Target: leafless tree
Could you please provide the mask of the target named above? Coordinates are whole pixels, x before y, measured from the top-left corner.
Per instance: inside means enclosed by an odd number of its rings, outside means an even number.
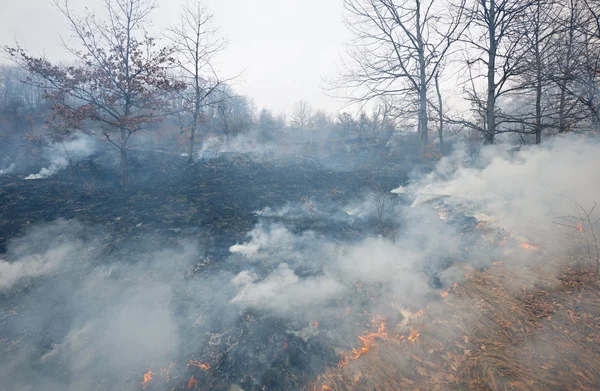
[[[189,130],[190,134],[188,148],[188,164],[193,163],[194,146],[198,125],[206,117],[203,112],[204,107],[215,90],[219,88],[223,82],[218,76],[211,63],[215,55],[225,48],[226,43],[218,34],[218,30],[212,26],[213,14],[198,0],[188,3],[182,8],[181,21],[179,25],[168,30],[167,36],[174,45],[175,49],[174,61],[179,71],[179,80],[187,87],[180,93],[181,108],[190,118]],[[213,99],[211,103],[215,103]]]
[[[555,55],[555,38],[560,32],[560,28],[556,23],[555,11],[556,3],[551,0],[537,0],[529,8],[524,10],[524,15],[522,29],[525,33],[522,42],[524,52],[523,61],[523,71],[517,78],[516,85],[522,87],[516,92],[526,99],[536,102],[532,113],[529,109],[531,105],[525,104],[526,109],[516,115],[515,121],[522,120],[522,132],[534,134],[536,144],[540,144],[543,130],[551,125],[550,121],[553,114],[550,102],[544,96],[552,85],[552,74],[551,70],[552,60]]]
[[[78,128],[85,120],[99,123],[107,141],[120,150],[121,186],[125,188],[128,182],[127,143],[132,135],[161,119],[164,99],[169,93],[178,89],[180,85],[171,83],[167,71],[172,50],[166,47],[156,49],[156,42],[145,29],[149,14],[155,9],[155,3],[151,0],[105,0],[106,18],[100,19],[90,10],[81,16],[71,8],[68,1],[60,2],[56,1],[56,5],[66,19],[77,44],[64,44],[76,60],[72,66],[54,65],[45,58],[32,56],[19,46],[5,48],[12,58],[29,72],[38,76],[45,82],[39,86],[45,88],[46,96],[54,105],[54,114],[68,128]],[[115,132],[119,138],[113,139]]]
[[[577,98],[576,80],[580,78],[580,69],[583,46],[582,30],[580,24],[585,15],[581,0],[568,0],[557,13],[555,20],[561,31],[553,42],[555,48],[554,55],[551,61],[551,79],[557,89],[557,110],[558,132],[562,133],[572,129],[574,124],[580,122],[584,116],[582,112],[580,103]]]
[[[294,105],[291,116],[291,125],[299,129],[303,129],[307,128],[311,118],[312,114],[312,109],[308,103],[304,100],[300,100]]]
[[[369,198],[371,202],[375,208],[377,221],[381,235],[385,235],[385,217],[387,204],[389,200],[390,196],[390,190],[379,184],[374,182],[371,187],[372,191]]]
[[[304,100],[299,100],[294,106],[292,110],[291,117],[291,125],[296,128],[300,130],[301,136],[304,137],[304,132],[308,127],[310,123],[312,115],[312,109],[310,105]],[[310,140],[312,145],[312,132],[310,132]]]
[[[538,0],[472,0],[465,11],[465,22],[468,26],[468,32],[462,40],[467,44],[465,52],[468,57],[466,63],[465,91],[475,113],[479,118],[475,120],[463,120],[462,124],[469,128],[478,132],[483,136],[484,143],[493,145],[496,134],[506,131],[513,131],[513,129],[502,130],[501,124],[513,122],[513,118],[504,118],[499,107],[499,99],[522,88],[518,83],[513,83],[516,77],[523,72],[524,58],[527,51],[523,49],[523,43],[526,33],[523,28],[523,19],[527,10]]]
[[[464,3],[454,8],[444,8],[442,1],[430,0],[343,0],[348,15],[346,24],[354,36],[349,52],[351,60],[344,68],[340,85],[350,89],[350,95],[356,100],[364,102],[380,96],[403,96],[409,111],[411,106],[416,108],[418,127],[421,137],[421,151],[423,156],[428,142],[428,90],[440,69],[440,65],[453,44],[462,33],[461,16],[465,9]]]

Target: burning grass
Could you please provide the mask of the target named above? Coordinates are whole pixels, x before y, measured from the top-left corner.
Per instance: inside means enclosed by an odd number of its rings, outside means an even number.
[[[419,322],[418,335],[410,343],[400,334],[378,329],[377,338],[361,337],[368,352],[346,358],[343,363],[321,375],[312,390],[358,390],[597,390],[600,384],[600,297],[600,291],[591,271],[580,266],[567,266],[555,275],[548,275],[534,288],[527,286],[521,270],[509,269],[502,263],[496,263],[485,271],[465,270],[466,280],[441,293],[441,298],[427,305],[421,317],[413,319],[406,327],[414,327],[413,322]]]

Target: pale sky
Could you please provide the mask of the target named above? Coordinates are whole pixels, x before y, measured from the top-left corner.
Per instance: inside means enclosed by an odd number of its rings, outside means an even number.
[[[215,15],[215,22],[230,45],[217,59],[216,68],[224,77],[233,76],[243,71],[242,77],[235,82],[236,91],[253,98],[258,108],[267,107],[277,112],[285,110],[289,113],[294,103],[299,100],[305,100],[316,108],[323,108],[330,112],[337,110],[343,103],[335,101],[324,94],[321,88],[324,77],[330,78],[335,77],[345,41],[350,37],[342,21],[342,0],[203,0]],[[67,58],[58,35],[69,36],[64,18],[55,8],[50,0],[0,0],[0,45],[12,44],[17,40],[24,47],[36,54],[45,54],[54,61]],[[159,7],[151,16],[155,30],[159,32],[170,24],[177,23],[180,9],[185,0],[158,0]],[[102,7],[102,0],[69,0],[72,7],[77,9]]]

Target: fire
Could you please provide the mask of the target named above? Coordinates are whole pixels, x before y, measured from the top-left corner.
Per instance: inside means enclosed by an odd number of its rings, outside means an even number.
[[[344,355],[342,355],[342,357],[338,364],[338,368],[341,368],[347,364],[348,364],[349,360],[348,356]]]
[[[196,389],[198,382],[194,377],[195,376],[191,376],[188,382],[187,388],[190,389]]]
[[[410,331],[410,333],[408,337],[408,340],[414,343],[415,342],[417,341],[420,335],[420,333],[416,331],[411,328]]]
[[[439,216],[440,220],[447,220],[448,218],[448,212],[444,211],[440,212],[439,211]]]
[[[332,389],[332,388],[326,385],[322,385],[322,390],[327,391],[333,390]]]
[[[449,294],[451,291],[456,292],[457,286],[458,288],[458,283],[456,282],[454,282],[453,287],[448,289],[447,290],[440,293],[440,295],[442,298],[446,298]]]
[[[312,323],[312,327],[314,328],[318,328],[319,324],[320,323],[316,320],[315,319]]]
[[[539,245],[535,245],[525,242],[523,243],[522,243],[518,246],[521,248],[529,250],[536,250],[540,248],[540,246]]]
[[[142,389],[146,389],[146,388],[151,380],[152,380],[152,375],[155,373],[151,370],[148,371],[148,372],[143,375],[143,379],[144,379],[141,384],[142,384]]]
[[[362,355],[368,353],[372,346],[373,342],[377,339],[386,340],[388,336],[387,329],[384,319],[380,319],[378,328],[377,332],[373,332],[368,334],[364,336],[360,336],[359,339],[363,342],[363,347],[356,349],[351,350],[351,358],[354,360],[358,359]],[[375,324],[376,319],[371,321]]]
[[[584,231],[583,226],[581,223],[578,223],[576,226],[578,231],[581,232],[583,232]]]
[[[198,360],[190,360],[188,364],[188,366],[192,366],[200,368],[204,370],[208,370],[211,368],[210,364],[206,363],[203,363]]]

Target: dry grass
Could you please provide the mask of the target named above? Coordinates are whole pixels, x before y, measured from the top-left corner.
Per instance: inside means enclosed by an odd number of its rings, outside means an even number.
[[[595,274],[593,268],[565,267],[556,274],[545,276],[534,289],[526,285],[525,271],[496,264],[485,271],[470,271],[465,281],[460,284],[444,299],[429,304],[425,309],[418,341],[413,343],[392,338],[378,342],[375,349],[339,369],[331,369],[320,376],[313,390],[494,390],[600,390],[600,290],[596,281],[588,276]]]

